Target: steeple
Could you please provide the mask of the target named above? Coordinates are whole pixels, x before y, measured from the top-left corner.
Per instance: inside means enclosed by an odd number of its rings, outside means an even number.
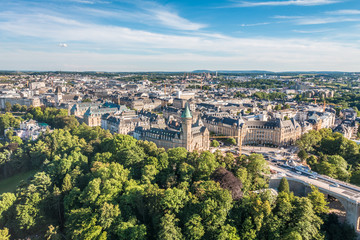
[[[192,151],[192,116],[187,102],[185,108],[181,116],[182,120],[182,125],[183,143],[183,147],[187,149],[188,151]]]
[[[181,117],[182,118],[192,118],[192,117],[189,107],[188,103],[185,104],[185,109],[182,114]]]

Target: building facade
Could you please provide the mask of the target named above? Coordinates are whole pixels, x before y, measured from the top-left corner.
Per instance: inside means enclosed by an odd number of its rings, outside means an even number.
[[[283,120],[277,119],[266,121],[255,120],[249,121],[244,121],[240,116],[238,119],[225,117],[225,118],[210,116],[203,116],[204,125],[212,132],[217,135],[221,135],[235,138],[241,145],[258,145],[281,146],[285,146],[294,144],[296,140],[300,138],[301,134],[301,126],[294,120]]]
[[[134,136],[136,139],[150,141],[154,142],[158,147],[162,147],[166,149],[179,147],[183,147],[190,151],[196,150],[200,151],[209,150],[209,132],[200,119],[193,125],[193,117],[191,113],[188,105],[187,104],[181,116],[182,124],[180,131],[165,129],[155,128],[145,129],[142,127],[138,127],[135,129]]]

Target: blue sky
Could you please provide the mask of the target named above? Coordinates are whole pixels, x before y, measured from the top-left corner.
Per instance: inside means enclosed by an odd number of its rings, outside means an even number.
[[[79,71],[189,71],[198,69],[221,70],[244,70],[301,71],[319,70],[360,71],[360,0],[237,0],[184,0],[180,1],[168,0],[147,1],[137,0],[4,0],[0,2],[0,70],[48,70]]]

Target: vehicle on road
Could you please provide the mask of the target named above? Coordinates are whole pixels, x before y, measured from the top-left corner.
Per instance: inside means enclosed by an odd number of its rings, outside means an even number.
[[[296,171],[297,174],[301,175],[302,173],[300,171]]]
[[[332,187],[339,187],[340,185],[336,183],[333,183],[329,185]]]

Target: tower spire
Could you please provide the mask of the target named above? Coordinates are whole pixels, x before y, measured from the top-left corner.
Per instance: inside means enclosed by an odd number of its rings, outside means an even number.
[[[185,105],[185,109],[182,114],[181,117],[182,118],[192,118],[191,112],[189,108],[189,104],[187,102]]]

